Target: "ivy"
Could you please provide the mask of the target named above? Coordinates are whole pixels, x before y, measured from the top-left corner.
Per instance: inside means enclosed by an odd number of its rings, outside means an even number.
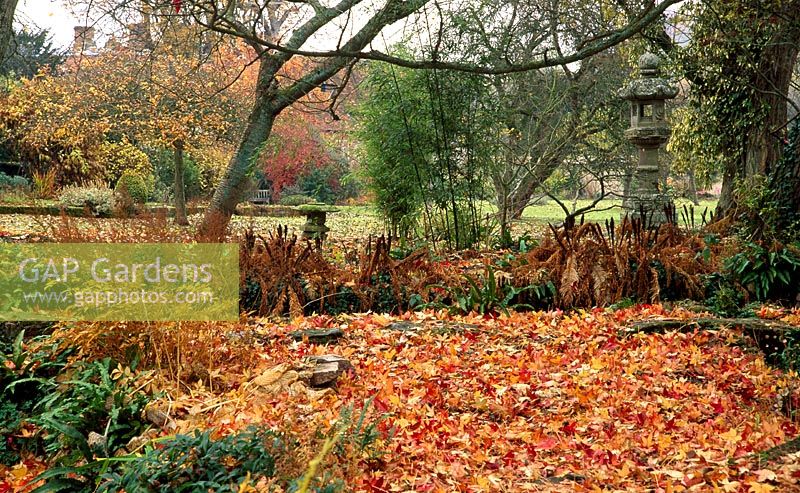
[[[748,0],[733,3],[720,0],[685,5],[683,13],[687,18],[692,18],[692,42],[682,49],[673,50],[676,68],[690,80],[689,107],[679,113],[670,148],[676,155],[676,161],[681,165],[692,164],[707,174],[719,170],[743,169],[751,137],[764,127],[770,108],[762,91],[758,90],[758,81],[763,82],[763,56],[781,34],[785,23],[776,21],[777,13],[797,2]]]

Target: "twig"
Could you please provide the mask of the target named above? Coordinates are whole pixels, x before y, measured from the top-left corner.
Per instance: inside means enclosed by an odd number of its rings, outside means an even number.
[[[800,327],[778,321],[753,318],[710,318],[683,319],[650,319],[633,322],[623,330],[627,333],[661,333],[672,330],[686,332],[698,329],[717,329],[727,326],[737,326],[753,332],[787,332],[800,330]]]

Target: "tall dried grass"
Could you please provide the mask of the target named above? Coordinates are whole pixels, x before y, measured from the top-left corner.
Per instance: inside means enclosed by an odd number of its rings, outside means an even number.
[[[65,344],[78,348],[78,358],[97,359],[109,357],[123,364],[159,369],[162,375],[177,382],[202,380],[213,386],[216,376],[215,369],[223,366],[249,368],[255,364],[252,342],[247,335],[252,332],[238,323],[216,322],[123,322],[96,321],[90,322],[61,323],[53,335]],[[175,226],[165,212],[124,219],[73,218],[63,214],[55,220],[43,225],[50,240],[61,243],[149,243],[154,244],[177,243],[191,243],[203,240],[190,229]],[[218,228],[217,240],[231,241],[226,231]]]
[[[157,369],[160,376],[177,384],[201,381],[211,388],[225,385],[219,371],[220,367],[239,374],[256,367],[259,355],[252,349],[256,343],[252,330],[243,324],[231,322],[77,322],[60,324],[51,336],[67,347],[77,347],[76,358],[87,360],[110,358],[124,365],[144,369]]]

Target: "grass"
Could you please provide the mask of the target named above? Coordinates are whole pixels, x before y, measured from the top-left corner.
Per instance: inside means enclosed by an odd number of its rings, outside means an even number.
[[[547,203],[542,203],[527,207],[523,213],[522,219],[532,221],[548,223],[556,223],[564,220],[565,214],[559,205],[554,201],[548,199]],[[624,213],[621,200],[604,200],[597,205],[596,210],[585,214],[585,219],[589,221],[600,222],[613,218],[618,221]],[[705,209],[712,211],[716,208],[717,200],[701,200],[699,206],[694,206],[695,220],[699,225],[701,213]],[[688,207],[693,204],[688,200],[678,198],[675,202],[679,216],[684,205]],[[591,199],[577,200],[577,209],[591,204]],[[564,202],[568,209],[572,207],[572,202]]]

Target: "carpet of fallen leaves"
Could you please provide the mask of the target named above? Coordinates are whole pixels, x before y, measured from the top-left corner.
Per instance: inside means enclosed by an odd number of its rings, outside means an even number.
[[[373,208],[360,206],[356,207],[339,206],[339,212],[329,214],[326,224],[331,228],[329,239],[334,242],[356,243],[363,245],[369,235],[378,236],[386,233],[385,224],[377,210]],[[15,236],[52,236],[53,230],[58,228],[63,219],[53,216],[35,216],[23,214],[0,214],[0,238],[4,234]],[[233,216],[231,220],[231,231],[238,234],[251,227],[258,233],[266,234],[273,231],[280,225],[288,227],[290,234],[301,236],[302,227],[306,220],[303,216],[264,217]],[[96,232],[105,229],[123,229],[136,222],[148,222],[149,218],[131,219],[71,218],[71,224],[86,233],[87,237],[97,236]],[[549,230],[545,221],[520,220],[512,223],[512,237],[518,237],[524,235],[535,238],[540,238]],[[202,218],[202,214],[192,214],[188,219],[193,226],[199,224]],[[174,226],[175,231],[182,231],[180,227]]]
[[[382,441],[383,459],[360,461],[347,481],[352,491],[666,491],[796,491],[800,472],[797,454],[771,463],[759,461],[758,453],[797,437],[799,427],[782,412],[782,396],[794,391],[798,377],[768,367],[759,351],[742,343],[741,333],[731,329],[685,333],[623,335],[620,330],[629,320],[665,316],[690,318],[697,315],[681,310],[666,311],[658,305],[616,311],[515,313],[497,318],[455,317],[442,312],[424,312],[395,317],[374,314],[297,319],[286,325],[261,320],[249,325],[265,337],[257,347],[259,364],[253,369],[220,368],[214,390],[201,383],[172,397],[170,405],[180,431],[213,426],[234,430],[256,422],[300,432],[330,427],[345,404],[359,408],[372,397],[372,416],[384,415],[379,426],[389,437]],[[282,363],[294,363],[309,355],[334,353],[350,359],[356,373],[341,376],[334,392],[260,391],[250,382]],[[295,329],[340,326],[345,337],[326,346],[294,341],[284,335]],[[786,318],[800,326],[798,314]],[[6,471],[7,479],[20,471]]]

